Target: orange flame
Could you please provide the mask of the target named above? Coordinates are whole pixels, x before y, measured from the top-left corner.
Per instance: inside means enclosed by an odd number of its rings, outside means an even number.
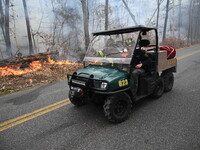
[[[52,60],[49,56],[48,59],[49,64],[59,64],[60,65],[65,64],[72,65],[76,65],[77,63],[67,61],[69,60],[56,61]]]
[[[36,71],[42,68],[42,62],[40,61],[32,61],[28,66],[27,68],[21,69],[22,64],[21,63],[19,64],[13,65],[2,67],[0,67],[0,77],[2,77],[12,75],[21,75],[31,72]],[[51,59],[50,58],[49,56],[48,59],[47,63],[52,64],[56,64],[60,65],[64,64],[71,65],[76,65],[77,63],[70,62],[67,60],[59,61],[55,61]]]
[[[28,68],[22,69],[20,67],[22,64],[11,65],[11,66],[0,67],[0,76],[4,76],[15,75],[20,75],[30,72],[35,71],[43,67],[42,66],[42,65],[40,61],[34,61],[30,63]]]

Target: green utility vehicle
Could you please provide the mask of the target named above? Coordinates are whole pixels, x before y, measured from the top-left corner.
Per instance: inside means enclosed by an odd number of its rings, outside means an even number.
[[[158,43],[158,36],[157,29],[153,27],[135,26],[136,27],[131,27],[99,32],[93,33],[94,38],[92,39],[90,43],[84,59],[84,68],[76,71],[72,74],[67,75],[70,90],[69,93],[69,98],[72,104],[76,106],[81,106],[89,101],[102,102],[105,116],[110,122],[119,123],[125,121],[128,117],[136,101],[145,97],[151,96],[157,98],[161,97],[163,93],[171,90],[173,86],[174,80],[173,72],[176,72],[177,61],[176,58],[168,58],[167,51],[159,50]],[[150,69],[139,76],[137,93],[132,92],[134,81],[131,74],[134,68],[132,67],[134,51],[138,49],[144,49],[151,59]]]

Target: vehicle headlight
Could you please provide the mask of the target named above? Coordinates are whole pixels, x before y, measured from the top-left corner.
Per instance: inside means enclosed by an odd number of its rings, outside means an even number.
[[[108,85],[108,83],[106,82],[102,82],[101,85],[101,89],[106,89]]]

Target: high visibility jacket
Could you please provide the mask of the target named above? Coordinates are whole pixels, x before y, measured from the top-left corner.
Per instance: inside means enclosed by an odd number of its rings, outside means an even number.
[[[104,51],[99,50],[101,51],[97,51],[95,55],[98,57],[99,56],[103,57],[112,64],[112,67],[114,65],[113,61],[108,58],[106,58],[106,57],[103,52]],[[103,65],[102,61],[100,64],[101,65]]]
[[[99,50],[101,51],[97,51],[95,55],[98,57],[99,56],[104,57],[104,55],[103,51]]]

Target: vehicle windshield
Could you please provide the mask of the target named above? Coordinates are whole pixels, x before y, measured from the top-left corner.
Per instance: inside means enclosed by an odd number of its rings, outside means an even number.
[[[130,64],[134,49],[135,45],[135,44],[137,41],[138,36],[139,32],[134,32],[130,33],[119,34],[109,35],[99,35],[95,37],[94,38],[91,42],[85,56],[84,60],[85,62],[100,63],[104,63],[102,62],[109,63],[129,64]]]

